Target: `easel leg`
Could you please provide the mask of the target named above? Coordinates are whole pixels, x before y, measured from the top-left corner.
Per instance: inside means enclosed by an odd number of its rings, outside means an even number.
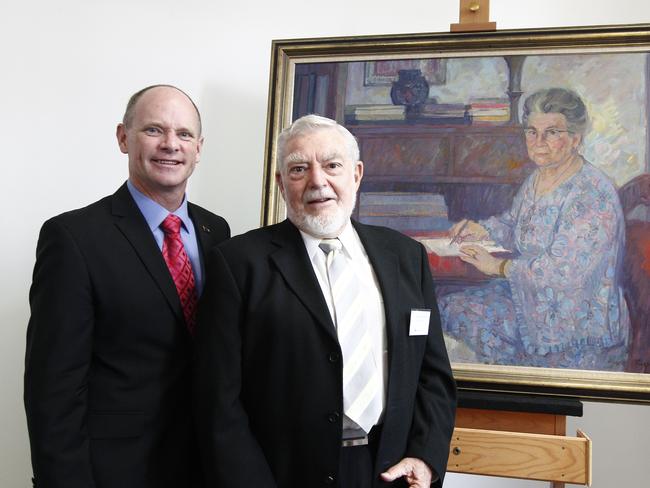
[[[484,410],[469,408],[460,408],[457,410],[456,423],[456,427],[496,430],[503,430],[515,432],[527,432],[562,436],[566,435],[566,416],[555,414],[544,414],[517,412],[510,412],[490,410]],[[565,482],[550,482],[550,488],[565,488]]]
[[[555,429],[554,434],[559,435],[566,435],[566,416],[556,415],[555,418]],[[565,488],[565,483],[561,482],[550,482],[550,488]]]
[[[556,415],[555,418],[555,425],[554,434],[559,435],[566,435],[566,416]],[[550,482],[550,488],[565,488],[565,483],[561,482]]]

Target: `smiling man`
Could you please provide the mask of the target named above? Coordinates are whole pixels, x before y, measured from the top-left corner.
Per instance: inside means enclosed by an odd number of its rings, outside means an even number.
[[[199,312],[195,395],[201,448],[208,484],[222,488],[253,486],[257,488],[337,486],[343,488],[364,488],[383,486],[441,487],[447,463],[449,442],[454,423],[455,389],[444,344],[426,252],[420,244],[392,230],[359,224],[350,219],[364,171],[356,141],[345,128],[328,119],[310,114],[296,121],[279,136],[277,183],[287,206],[288,221],[250,232],[216,247],[208,257],[209,279]]]
[[[116,193],[84,208],[68,212],[48,220],[41,229],[30,296],[31,316],[28,328],[24,390],[35,486],[46,488],[172,488],[204,486],[200,476],[190,400],[190,368],[196,304],[204,283],[203,253],[230,236],[226,220],[186,201],[186,183],[199,160],[203,141],[199,111],[189,97],[174,86],[158,85],[143,89],[130,97],[122,123],[117,126],[117,139],[121,151],[128,155],[129,179]]]

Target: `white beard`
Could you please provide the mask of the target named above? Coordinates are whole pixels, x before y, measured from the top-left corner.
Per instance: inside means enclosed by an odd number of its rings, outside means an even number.
[[[350,217],[345,215],[341,209],[337,209],[336,213],[325,215],[313,215],[303,214],[299,216],[294,216],[290,210],[288,213],[289,219],[301,230],[312,236],[319,238],[324,238],[337,236],[344,227]]]
[[[356,193],[349,208],[345,208],[338,206],[330,212],[319,215],[313,215],[302,212],[297,212],[289,206],[287,206],[287,214],[290,221],[297,227],[304,232],[314,237],[320,238],[337,237],[344,228],[350,218],[356,202]],[[308,198],[314,198],[312,193]]]

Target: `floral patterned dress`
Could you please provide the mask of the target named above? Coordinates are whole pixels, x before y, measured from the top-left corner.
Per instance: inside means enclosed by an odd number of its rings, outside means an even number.
[[[616,190],[610,181],[600,170],[586,162],[578,172],[549,193],[536,198],[534,188],[536,171],[525,181],[514,199],[510,212],[480,222],[489,232],[490,238],[505,247],[515,251],[515,256],[508,268],[508,279],[495,279],[486,285],[473,287],[441,297],[439,303],[445,332],[470,348],[480,363],[574,368],[616,371],[624,368],[626,358],[630,323],[627,306],[619,283],[625,239],[624,219]]]

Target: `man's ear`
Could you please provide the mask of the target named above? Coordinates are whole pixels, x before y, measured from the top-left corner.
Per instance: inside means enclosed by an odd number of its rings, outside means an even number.
[[[127,136],[126,129],[123,123],[117,125],[116,131],[116,135],[119,147],[121,152],[125,154],[128,154]]]
[[[359,187],[362,179],[364,170],[364,166],[362,161],[357,161],[357,162],[354,169],[354,179],[356,186],[357,191]]]
[[[195,164],[198,164],[200,161],[202,150],[203,145],[204,141],[204,137],[202,135],[197,142],[197,151]]]

